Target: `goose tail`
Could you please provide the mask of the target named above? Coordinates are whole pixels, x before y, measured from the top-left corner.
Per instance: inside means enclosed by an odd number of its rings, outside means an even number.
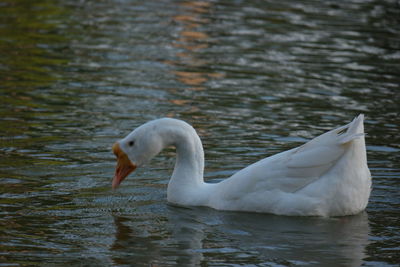
[[[364,131],[364,127],[363,123],[364,119],[364,115],[360,114],[350,123],[344,127],[339,130],[338,134],[341,135],[339,143],[341,144],[345,144],[352,141],[356,139],[364,138],[365,134]],[[344,129],[345,130],[347,131],[343,133]]]

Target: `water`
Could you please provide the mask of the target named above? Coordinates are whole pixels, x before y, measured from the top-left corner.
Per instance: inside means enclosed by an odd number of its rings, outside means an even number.
[[[343,266],[396,266],[400,261],[399,187],[400,169],[399,105],[400,63],[399,1],[251,1],[140,1],[116,0],[104,1],[6,0],[0,3],[0,119],[0,266],[68,265],[101,266]],[[220,212],[205,208],[181,208],[166,204],[166,186],[174,164],[174,150],[166,150],[149,164],[126,179],[117,192],[110,190],[116,160],[110,151],[113,142],[148,120],[165,116],[183,119],[194,125],[203,140],[206,156],[206,181],[217,181],[261,158],[294,147],[327,130],[346,123],[359,113],[366,114],[368,161],[373,177],[373,191],[366,212],[354,216],[339,218],[301,218],[248,213]]]

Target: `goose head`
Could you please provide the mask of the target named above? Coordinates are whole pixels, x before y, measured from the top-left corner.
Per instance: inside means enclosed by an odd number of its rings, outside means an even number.
[[[118,141],[112,146],[112,150],[117,158],[117,163],[114,177],[112,183],[112,188],[116,189],[123,180],[138,167],[148,162],[163,149],[163,141],[159,133],[159,130],[156,123],[149,122],[137,128],[124,138]]]

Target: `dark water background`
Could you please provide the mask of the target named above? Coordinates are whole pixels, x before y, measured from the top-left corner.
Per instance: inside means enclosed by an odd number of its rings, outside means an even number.
[[[400,261],[400,134],[400,2],[391,0],[341,1],[216,1],[40,0],[2,0],[0,7],[0,266],[175,266],[397,266]],[[218,180],[229,176],[239,169],[264,157],[296,146],[318,134],[348,122],[360,112],[366,115],[368,161],[373,177],[373,191],[366,212],[355,216],[339,218],[300,218],[247,213],[219,212],[205,208],[179,208],[166,204],[166,186],[174,164],[173,150],[166,151],[126,180],[118,191],[112,192],[110,184],[116,162],[110,149],[113,142],[147,120],[167,116],[183,119],[194,125],[203,140],[206,156],[206,180]]]

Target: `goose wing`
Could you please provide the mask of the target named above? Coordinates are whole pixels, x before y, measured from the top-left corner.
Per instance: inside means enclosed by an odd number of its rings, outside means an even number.
[[[236,198],[246,193],[265,191],[278,190],[291,193],[294,193],[322,177],[329,169],[333,167],[336,163],[350,147],[348,143],[358,138],[364,138],[363,127],[363,116],[360,115],[350,123],[346,125],[330,131],[319,136],[313,139],[301,146],[272,156],[259,161],[241,170],[228,179],[224,180],[221,185],[231,197]]]

